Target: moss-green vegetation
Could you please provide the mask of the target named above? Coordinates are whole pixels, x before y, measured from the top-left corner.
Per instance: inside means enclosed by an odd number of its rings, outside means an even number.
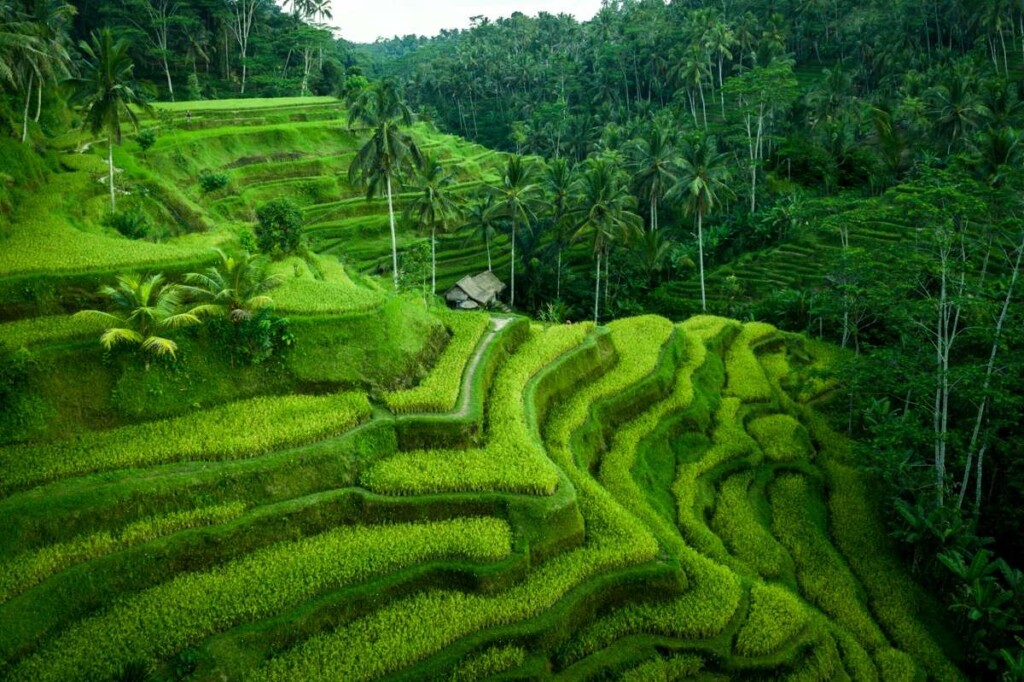
[[[406,680],[565,679],[958,679],[942,626],[933,626],[929,602],[901,569],[871,508],[869,479],[849,467],[848,442],[826,429],[813,407],[833,386],[818,371],[835,360],[834,350],[761,325],[702,315],[678,324],[654,315],[594,324],[539,325],[520,318],[438,310],[417,291],[391,293],[385,204],[363,199],[344,173],[365,132],[349,130],[334,99],[184,103],[162,107],[165,118],[193,111],[191,127],[162,127],[144,156],[134,141],[115,150],[122,204],[155,228],[134,241],[105,226],[104,164],[94,149],[65,156],[51,189],[23,202],[5,233],[0,269],[0,343],[7,373],[19,381],[0,445],[0,510],[12,521],[0,529],[1,678],[16,680],[110,679],[135,665],[153,665],[156,680],[360,680],[391,676]],[[71,312],[102,305],[95,292],[120,272],[165,273],[172,282],[218,259],[212,245],[236,254],[249,245],[255,208],[283,196],[301,209],[306,244],[268,264],[274,313],[288,319],[279,350],[259,364],[238,363],[213,325],[167,331],[179,346],[175,361],[146,361],[127,353],[105,353]],[[418,143],[450,165],[459,193],[495,180],[500,157],[420,124],[411,131]],[[439,288],[481,267],[482,248],[459,235],[442,237]],[[507,272],[506,237],[493,240],[496,273]],[[402,271],[417,289],[428,271]],[[400,251],[422,239],[403,230]]]

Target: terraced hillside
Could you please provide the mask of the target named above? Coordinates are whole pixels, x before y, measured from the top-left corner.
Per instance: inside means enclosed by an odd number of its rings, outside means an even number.
[[[837,390],[820,376],[835,350],[765,325],[702,316],[677,324],[654,315],[593,325],[540,326],[520,317],[454,313],[424,307],[422,299],[397,296],[327,254],[282,260],[269,267],[284,282],[270,293],[288,320],[293,344],[274,360],[254,367],[234,366],[202,332],[180,334],[180,362],[150,366],[123,355],[104,356],[95,340],[100,329],[67,314],[97,302],[92,292],[119,271],[161,271],[173,277],[213,261],[212,245],[231,247],[252,206],[291,181],[310,188],[307,215],[327,226],[334,211],[353,211],[340,234],[361,223],[367,205],[346,198],[341,160],[357,137],[341,124],[333,101],[215,103],[194,112],[191,128],[161,135],[145,156],[128,147],[118,152],[125,201],[171,232],[162,243],[125,239],[99,223],[106,198],[101,157],[70,140],[57,172],[2,227],[0,348],[25,371],[0,446],[0,676],[4,680],[263,680],[697,679],[960,680],[939,613],[902,571],[876,513],[869,480],[855,470],[848,441],[830,430],[814,409]],[[466,184],[486,175],[486,154],[473,161],[462,143],[421,132],[463,163]],[[205,195],[194,183],[199,170],[229,168],[229,188]]]
[[[385,394],[381,404],[357,392],[232,403],[204,412],[69,439],[0,448],[2,534],[0,655],[6,680],[111,679],[139,662],[156,663],[160,679],[304,680],[544,678],[699,679],[958,679],[958,674],[927,627],[927,605],[885,549],[885,534],[872,512],[867,482],[851,468],[846,443],[814,416],[813,403],[832,388],[808,378],[823,350],[765,325],[702,316],[678,325],[651,316],[608,324],[538,327],[517,318],[455,323],[456,336],[420,387]]]

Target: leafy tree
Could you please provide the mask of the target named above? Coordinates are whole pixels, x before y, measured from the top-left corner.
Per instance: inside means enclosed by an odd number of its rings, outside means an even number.
[[[179,286],[167,282],[163,275],[157,274],[144,278],[134,274],[127,274],[116,277],[116,286],[104,285],[99,293],[109,300],[115,311],[84,310],[76,313],[75,317],[109,324],[99,340],[107,351],[119,345],[136,346],[145,353],[158,357],[168,355],[173,357],[177,349],[177,343],[162,334],[174,329],[199,324],[201,320],[196,310],[183,308],[183,292]]]
[[[728,155],[718,152],[716,139],[712,136],[705,136],[692,143],[685,145],[679,163],[676,183],[669,189],[668,196],[681,201],[685,214],[694,216],[697,224],[698,247],[702,310],[706,311],[706,297],[704,267],[704,250],[703,219],[717,207],[721,197],[731,196],[732,192],[728,185],[730,177]]]
[[[256,213],[258,221],[255,230],[257,245],[261,252],[275,257],[297,252],[301,248],[303,232],[303,217],[300,209],[288,198],[271,200],[257,208]]]
[[[501,185],[492,187],[496,202],[491,213],[492,217],[500,216],[509,220],[511,226],[510,307],[514,308],[515,302],[516,247],[518,227],[529,228],[536,218],[536,210],[542,194],[540,186],[534,182],[534,170],[520,155],[510,155],[507,162]]]
[[[413,118],[411,110],[401,97],[393,80],[381,81],[362,93],[352,106],[349,113],[349,124],[360,123],[370,127],[371,132],[369,140],[359,149],[349,167],[349,177],[352,182],[361,181],[366,187],[368,201],[378,192],[383,192],[387,195],[392,247],[392,267],[395,291],[399,286],[397,240],[392,193],[393,180],[400,177],[402,173],[420,164],[420,153],[412,138],[401,128],[412,124]]]
[[[636,200],[628,191],[625,178],[611,159],[598,157],[589,161],[580,181],[580,198],[576,236],[581,239],[585,234],[590,236],[595,263],[594,323],[598,322],[599,310],[602,255],[607,259],[610,244],[617,239],[625,239],[630,232],[639,231],[642,221],[634,211]]]
[[[576,182],[576,169],[563,158],[552,161],[545,170],[544,187],[551,210],[550,215],[553,245],[557,251],[556,278],[556,298],[561,298],[562,258],[569,237],[568,233],[571,229],[570,218]]]
[[[431,270],[431,293],[436,295],[436,233],[439,228],[442,232],[446,232],[452,220],[456,219],[460,212],[460,207],[453,193],[454,178],[433,155],[425,155],[417,172],[418,193],[407,209],[407,215],[421,226],[430,230]]]
[[[674,181],[673,168],[675,161],[675,147],[669,132],[656,124],[649,129],[644,137],[636,141],[630,151],[629,163],[634,175],[634,182],[638,195],[649,202],[649,223],[651,231],[657,231],[659,223],[658,216],[658,204]]]
[[[469,205],[465,212],[466,222],[462,225],[463,229],[474,231],[480,238],[486,250],[488,271],[492,271],[492,263],[490,243],[496,234],[499,220],[495,214],[494,205],[494,196],[491,192],[483,195]]]
[[[142,107],[146,111],[152,110],[133,80],[134,65],[128,54],[129,45],[126,41],[117,39],[108,28],[92,35],[91,43],[80,42],[80,48],[84,56],[83,75],[70,81],[73,87],[70,102],[84,107],[84,123],[93,134],[106,133],[108,137],[108,181],[110,196],[111,212],[116,210],[114,175],[113,146],[122,142],[122,118],[138,129],[138,118],[131,105]]]

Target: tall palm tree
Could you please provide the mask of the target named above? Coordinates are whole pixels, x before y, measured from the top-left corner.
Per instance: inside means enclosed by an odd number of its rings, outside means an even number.
[[[44,48],[32,21],[16,8],[12,2],[0,1],[0,88],[6,83],[9,87],[16,88],[18,84],[18,66],[28,57],[40,58],[44,57]]]
[[[381,190],[387,195],[392,248],[394,290],[399,289],[399,277],[395,220],[392,189],[393,179],[400,178],[402,172],[420,165],[420,153],[412,138],[401,128],[413,124],[413,116],[410,109],[402,99],[393,80],[385,80],[364,91],[354,103],[349,113],[349,124],[361,123],[371,128],[371,136],[357,153],[349,167],[350,182],[361,182],[366,185],[368,201]]]
[[[127,119],[137,130],[138,117],[130,105],[138,105],[148,112],[151,108],[133,81],[133,63],[128,53],[130,46],[128,41],[116,38],[109,29],[104,28],[98,33],[92,32],[91,43],[79,42],[84,57],[83,76],[69,80],[73,87],[70,103],[84,106],[84,123],[94,135],[104,131],[108,134],[108,181],[110,194],[111,212],[116,210],[114,179],[113,147],[115,143],[120,145],[122,138],[122,118]]]
[[[488,193],[469,205],[466,211],[466,222],[462,225],[462,229],[473,230],[479,236],[485,247],[487,257],[488,271],[492,271],[492,263],[490,242],[497,233],[498,218],[495,214],[494,205],[494,194]]]
[[[696,142],[685,146],[678,167],[677,181],[668,192],[668,196],[682,201],[685,214],[695,216],[697,225],[702,311],[706,311],[706,296],[704,270],[703,237],[703,220],[720,202],[719,196],[729,196],[733,194],[727,183],[730,177],[728,156],[718,152],[716,139],[712,136],[705,136]]]
[[[589,161],[579,184],[580,205],[575,209],[578,216],[575,238],[580,238],[589,233],[592,241],[592,249],[595,259],[595,278],[594,323],[598,321],[599,311],[602,256],[607,257],[609,244],[619,237],[624,238],[632,232],[639,232],[642,222],[640,217],[634,212],[636,201],[628,190],[625,178],[611,159],[598,157]]]
[[[198,324],[202,321],[194,310],[182,310],[182,290],[176,285],[168,284],[162,274],[156,274],[144,279],[134,274],[117,276],[117,287],[106,285],[99,290],[113,305],[115,311],[84,310],[76,313],[74,317],[102,322],[109,325],[99,339],[107,351],[118,345],[135,345],[145,352],[158,356],[169,355],[173,357],[178,345],[171,339],[157,335],[172,329]]]
[[[937,86],[928,93],[927,102],[927,112],[940,132],[948,138],[947,153],[951,153],[990,113],[973,86],[975,76],[970,69],[958,68],[947,84]]]
[[[407,210],[407,216],[423,227],[430,229],[431,262],[431,292],[436,296],[436,234],[438,227],[444,233],[460,212],[460,207],[453,193],[454,177],[433,155],[425,155],[417,172],[418,194]]]
[[[540,199],[541,189],[534,181],[533,169],[518,155],[511,155],[508,159],[501,185],[492,187],[496,200],[491,216],[503,216],[511,222],[511,262],[510,307],[514,307],[515,303],[516,244],[518,227],[522,226],[528,228],[536,217],[535,210]]]
[[[658,231],[658,203],[674,180],[673,169],[676,153],[670,134],[659,126],[653,125],[644,137],[636,141],[630,150],[629,165],[634,174],[634,181],[639,196],[648,200],[650,207],[650,231]]]
[[[266,293],[281,282],[279,276],[263,277],[262,258],[247,253],[237,258],[230,256],[218,249],[219,263],[201,272],[187,273],[184,279],[187,284],[179,288],[199,305],[192,309],[193,314],[202,314],[213,317],[224,317],[236,325],[252,317],[255,312],[273,305],[272,298]]]
[[[572,203],[576,180],[576,169],[563,158],[554,160],[547,166],[544,178],[544,187],[551,210],[551,225],[554,241],[554,245],[557,250],[556,290],[556,298],[560,298],[560,282],[562,271],[562,258],[567,239],[566,231],[569,225],[569,215],[572,208]]]

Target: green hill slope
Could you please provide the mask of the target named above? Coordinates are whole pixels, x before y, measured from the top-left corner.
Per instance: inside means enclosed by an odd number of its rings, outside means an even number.
[[[877,513],[869,480],[855,469],[849,442],[829,429],[817,410],[836,388],[819,377],[835,350],[762,324],[699,316],[678,324],[657,316],[622,319],[598,329],[588,324],[541,326],[520,318],[434,311],[359,274],[384,253],[380,205],[367,205],[345,181],[345,160],[359,137],[344,126],[334,101],[193,104],[191,127],[164,133],[144,156],[129,143],[115,157],[128,193],[120,201],[166,233],[159,243],[126,239],[101,223],[106,201],[102,162],[94,149],[61,155],[63,171],[39,186],[2,228],[0,347],[28,353],[0,452],[0,678],[33,681],[126,679],[149,668],[152,679],[236,680],[729,679],[960,680],[939,612],[902,571]],[[180,362],[147,365],[125,355],[104,356],[95,340],[98,330],[67,315],[94,302],[94,288],[125,269],[185,273],[213,260],[212,245],[231,245],[257,203],[285,193],[301,201],[321,255],[273,263],[284,282],[270,293],[288,319],[293,345],[262,366],[235,367],[205,332],[180,334]],[[416,135],[454,163],[467,189],[492,173],[491,153],[420,128]],[[229,174],[228,187],[204,194],[196,180],[203,169]],[[458,259],[453,245],[445,277],[472,270],[477,252]]]

